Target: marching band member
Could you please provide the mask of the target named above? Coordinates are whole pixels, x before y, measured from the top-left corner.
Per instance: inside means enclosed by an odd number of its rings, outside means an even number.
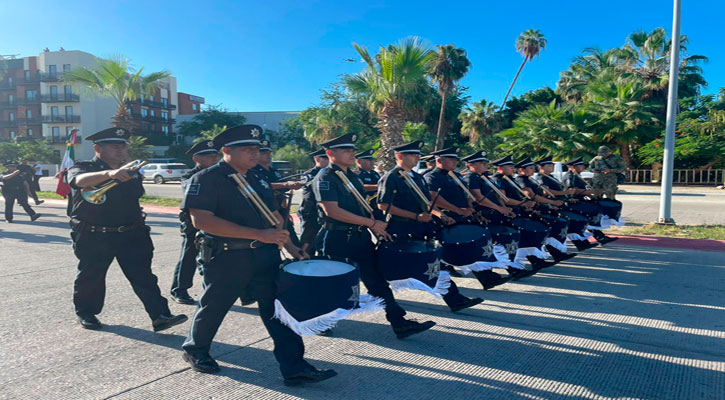
[[[329,160],[323,148],[310,154],[315,163],[314,167],[304,172],[302,181],[305,182],[302,191],[302,201],[298,209],[297,213],[300,219],[301,225],[300,243],[303,250],[310,254],[314,254],[316,250],[315,239],[320,229],[319,212],[315,198],[312,183],[313,180],[320,171],[328,166]]]

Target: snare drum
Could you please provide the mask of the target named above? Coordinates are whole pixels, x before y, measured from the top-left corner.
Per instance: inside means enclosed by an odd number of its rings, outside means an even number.
[[[443,245],[442,254],[442,260],[446,263],[455,266],[463,266],[472,264],[478,261],[490,262],[495,260],[490,234],[488,229],[478,225],[470,224],[457,224],[445,227],[439,232],[439,239]],[[484,251],[490,247],[490,252]]]
[[[544,244],[546,237],[549,235],[550,229],[542,223],[526,218],[519,217],[512,220],[511,224],[518,230],[521,236],[519,244],[519,248],[541,248]]]
[[[384,278],[389,282],[392,289],[397,292],[407,290],[424,290],[438,297],[447,293],[450,282],[450,275],[446,272],[441,273],[440,265],[443,249],[439,241],[433,240],[402,240],[390,242],[382,242],[377,249],[377,256],[378,266],[382,273]]]

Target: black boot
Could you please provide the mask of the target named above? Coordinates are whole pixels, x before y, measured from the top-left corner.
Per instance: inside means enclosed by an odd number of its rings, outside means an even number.
[[[555,262],[549,262],[539,258],[532,256],[527,256],[527,260],[530,262],[532,267],[533,267],[534,271],[538,271],[544,268],[546,268],[552,266],[556,264]]]
[[[510,280],[515,281],[532,275],[535,274],[535,271],[531,271],[513,268],[508,268],[507,271],[509,274]]]
[[[590,242],[587,240],[573,240],[572,242],[574,243],[578,251],[582,251],[595,247],[596,247],[600,244]]]
[[[504,277],[490,270],[485,271],[477,272],[475,274],[477,278],[482,285],[484,290],[488,290],[505,283],[511,280],[511,276]]]
[[[565,253],[561,251],[550,245],[546,245],[547,250],[552,256],[554,258],[554,262],[557,263],[570,259],[576,256],[578,254],[576,253]]]

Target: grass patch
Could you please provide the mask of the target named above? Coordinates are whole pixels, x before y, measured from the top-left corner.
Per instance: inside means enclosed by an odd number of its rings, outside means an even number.
[[[173,198],[165,198],[161,197],[149,196],[144,195],[140,199],[141,204],[161,206],[179,207],[181,203],[181,199]],[[37,192],[38,197],[42,199],[64,199],[57,194],[53,192]]]
[[[721,240],[725,240],[725,225],[660,225],[652,224],[632,223],[628,222],[626,226],[622,227],[614,227],[606,232],[615,234],[630,235],[656,236],[682,238]]]

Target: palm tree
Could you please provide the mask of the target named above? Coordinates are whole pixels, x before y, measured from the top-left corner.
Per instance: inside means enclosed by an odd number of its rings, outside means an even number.
[[[499,130],[499,122],[496,113],[498,106],[493,102],[484,99],[479,102],[474,102],[472,107],[468,107],[459,115],[459,119],[462,123],[461,133],[469,138],[471,142],[477,142],[482,138],[491,135]]]
[[[457,81],[463,78],[468,71],[470,64],[464,49],[456,48],[453,44],[443,45],[437,45],[438,51],[431,58],[429,76],[433,82],[437,83],[437,89],[442,99],[436,139],[435,150],[440,150],[444,144],[445,133],[443,132],[444,120],[444,113],[446,106],[447,96]]]
[[[426,78],[432,51],[418,37],[410,37],[400,41],[396,46],[381,47],[378,54],[373,58],[366,48],[352,44],[367,65],[364,71],[356,74],[343,76],[343,81],[347,88],[353,93],[364,98],[370,110],[376,113],[378,120],[375,127],[381,132],[381,145],[378,156],[384,168],[391,169],[395,163],[392,148],[403,143],[403,134],[407,117],[421,102],[428,84]]]
[[[545,49],[547,41],[539,30],[529,29],[524,32],[517,38],[516,45],[516,49],[524,58],[524,59],[501,105],[501,109],[504,108],[507,99],[526,62],[533,60],[534,57],[538,56],[541,50]]]
[[[623,63],[621,49],[612,49],[605,51],[595,48],[585,48],[582,55],[576,56],[572,62],[568,70],[562,72],[557,87],[557,92],[565,101],[573,103],[580,103],[587,84],[603,71],[613,69],[621,69]]]
[[[73,84],[78,84],[93,94],[112,97],[118,105],[116,112],[112,118],[113,126],[122,127],[134,132],[137,127],[136,121],[128,114],[127,103],[137,99],[142,95],[148,95],[159,86],[161,80],[170,76],[170,72],[166,71],[156,72],[143,76],[143,67],[135,71],[129,65],[129,60],[121,56],[116,56],[110,59],[99,59],[97,68],[77,67],[64,74],[63,81]]]

